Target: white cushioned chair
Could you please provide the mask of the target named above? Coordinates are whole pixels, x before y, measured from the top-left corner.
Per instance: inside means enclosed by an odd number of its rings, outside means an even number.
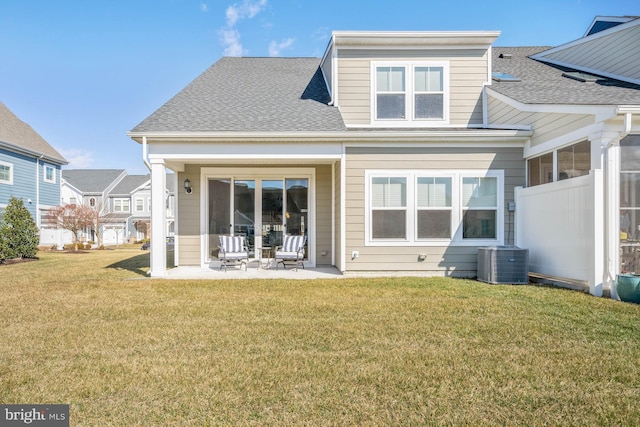
[[[282,246],[276,247],[275,255],[276,269],[278,268],[278,264],[282,262],[283,268],[286,268],[286,263],[291,263],[295,265],[295,271],[300,265],[304,270],[304,250],[307,239],[307,235],[284,235]]]
[[[221,262],[221,267],[226,271],[228,265],[236,265],[240,262],[240,270],[243,263],[245,267],[245,272],[247,269],[247,265],[249,253],[245,236],[238,236],[222,235],[218,237],[220,242],[219,249],[219,253],[218,257]]]

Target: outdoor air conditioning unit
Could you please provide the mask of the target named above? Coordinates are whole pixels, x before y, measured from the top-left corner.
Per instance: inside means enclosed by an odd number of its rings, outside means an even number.
[[[493,284],[525,284],[529,283],[528,276],[528,249],[524,249],[514,246],[492,246],[480,248],[478,254],[477,279],[480,281]]]

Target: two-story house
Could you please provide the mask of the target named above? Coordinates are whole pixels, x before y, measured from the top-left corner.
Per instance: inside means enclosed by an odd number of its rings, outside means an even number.
[[[143,240],[149,237],[151,200],[150,195],[150,175],[128,175],[124,169],[74,169],[63,171],[62,176],[61,204],[82,204],[90,207],[100,212],[100,231],[103,245],[115,245],[135,241]],[[174,180],[170,176],[167,180],[167,186],[165,190],[166,220],[165,233],[173,236],[173,186]],[[82,241],[97,241],[96,230],[89,226],[82,234]],[[67,231],[62,239],[64,243],[72,243],[73,236]]]
[[[125,240],[141,241],[149,238],[151,229],[151,184],[149,175],[126,175],[109,194],[109,213],[104,218],[105,227],[104,238],[105,244],[117,244]],[[174,198],[174,181],[173,176],[169,175],[166,180],[166,185],[163,205],[166,209],[165,236],[174,236],[174,218],[173,214]]]
[[[517,244],[530,250],[532,272],[581,282],[598,296],[622,268],[615,260],[620,247],[619,193],[640,210],[634,194],[634,161],[620,161],[619,149],[635,153],[640,109],[639,70],[640,20],[630,19],[612,26],[598,26],[579,40],[556,48],[493,48],[498,31],[426,32],[334,32],[322,58],[222,58],[128,134],[142,146],[143,158],[151,166],[152,224],[165,222],[165,214],[154,202],[163,200],[167,168],[176,172],[181,191],[176,192],[176,265],[211,267],[218,264],[216,247],[218,235],[241,233],[251,236],[252,254],[279,243],[283,232],[308,236],[306,266],[334,265],[345,275],[394,274],[476,276],[478,247]],[[151,276],[166,276],[163,228],[152,228]]]
[[[43,227],[43,221],[44,213],[51,207],[57,205],[60,198],[60,173],[62,165],[69,163],[29,125],[21,120],[0,101],[0,218],[11,196],[21,199],[33,217],[38,227]],[[41,229],[41,241],[47,239],[47,231]]]

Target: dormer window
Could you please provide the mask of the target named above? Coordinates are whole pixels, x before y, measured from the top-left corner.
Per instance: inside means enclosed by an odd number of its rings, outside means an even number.
[[[385,126],[410,127],[435,125],[448,123],[448,62],[425,62],[385,63],[379,62],[372,64],[372,123]]]

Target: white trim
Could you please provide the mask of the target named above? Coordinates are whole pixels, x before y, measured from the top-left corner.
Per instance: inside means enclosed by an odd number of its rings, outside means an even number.
[[[146,212],[145,211],[145,202],[144,198],[140,197],[136,197],[134,200],[134,208],[133,212],[136,213]],[[138,208],[138,201],[141,201],[141,208],[139,211]]]
[[[419,169],[417,170],[365,170],[365,246],[389,247],[406,246],[426,247],[433,246],[475,246],[504,245],[504,170],[453,170]],[[371,179],[376,176],[383,177],[406,177],[406,213],[406,239],[400,239],[374,240],[371,236],[371,202],[370,198],[371,186]],[[452,177],[451,239],[417,239],[416,232],[416,214],[417,210],[416,189],[415,183],[419,177]],[[492,177],[497,179],[498,198],[496,208],[496,239],[463,239],[462,234],[462,224],[464,212],[470,209],[463,206],[462,193],[463,178],[469,177]]]
[[[206,269],[213,262],[210,257],[209,236],[207,224],[208,218],[208,180],[219,178],[230,178],[234,181],[250,179],[258,181],[273,179],[280,179],[284,181],[289,178],[301,178],[309,180],[308,195],[308,260],[304,265],[312,268],[316,266],[316,246],[317,242],[316,217],[316,168],[302,168],[298,167],[290,168],[284,167],[278,168],[240,167],[231,168],[227,167],[201,167],[200,172],[200,228],[201,266]],[[257,192],[261,187],[260,183],[256,181],[256,197],[261,195]],[[228,206],[232,207],[233,199],[233,192],[231,192]],[[256,202],[255,210],[261,210],[260,199]]]
[[[617,115],[617,110],[618,106],[606,105],[587,105],[565,104],[529,104],[523,103],[496,91],[487,85],[487,93],[492,97],[522,112],[545,113],[585,114],[596,115],[596,121],[606,120]]]
[[[51,183],[55,184],[57,182],[56,175],[57,177],[56,169],[54,166],[43,163],[43,171],[44,169],[43,176],[43,181],[47,183]],[[53,179],[47,179],[47,169],[51,169],[53,173]]]
[[[11,163],[0,161],[0,166],[4,166],[9,168],[9,179],[7,180],[3,180],[5,179],[0,180],[0,184],[11,185],[13,185],[13,177],[14,165]]]
[[[331,265],[335,265],[336,259],[336,240],[335,236],[336,230],[336,217],[335,212],[336,204],[335,199],[336,195],[335,180],[335,176],[336,166],[334,161],[331,166],[331,253]]]
[[[347,257],[346,250],[346,180],[346,144],[342,143],[342,155],[340,161],[340,214],[340,241],[339,243],[341,248],[340,252],[341,256],[337,266],[341,272],[345,272],[346,268],[346,261]]]
[[[129,198],[125,198],[119,197],[121,198],[113,198],[113,211],[111,212],[118,213],[131,213],[131,199]],[[125,206],[125,201],[129,203],[129,208],[128,210],[124,210]],[[117,202],[120,202],[120,210],[116,209]]]
[[[270,133],[244,132],[175,132],[131,133],[127,135],[134,139],[144,136],[156,142],[162,142],[175,143],[179,148],[190,142],[205,141],[215,143],[226,143],[249,142],[254,143],[258,146],[266,142],[276,142],[267,147],[271,150],[281,147],[291,149],[290,142],[301,143],[328,143],[323,149],[332,148],[333,144],[345,141],[364,141],[396,139],[400,138],[412,140],[428,137],[440,138],[450,136],[465,136],[512,137],[529,136],[518,130],[478,129],[469,130],[460,126],[451,126],[452,129],[423,129],[419,130],[359,131],[319,132],[298,132],[284,133],[274,132]],[[528,110],[545,112],[542,105],[533,110],[526,104],[517,103]],[[580,106],[571,106],[567,105],[564,111],[556,112],[576,112],[576,108],[580,109]],[[357,126],[351,125],[348,129],[371,128],[370,125]],[[593,107],[585,107],[589,110],[583,112],[586,114],[594,114]],[[305,150],[311,149],[314,145],[309,144],[305,146]],[[281,157],[281,154],[274,154],[273,158]],[[329,156],[334,152],[329,152],[325,154]],[[611,111],[612,107],[608,107],[607,111]],[[201,150],[203,145],[197,145]],[[323,155],[323,152],[316,155]]]
[[[370,65],[370,103],[371,107],[370,116],[370,122],[372,127],[385,127],[398,128],[436,126],[449,125],[450,113],[450,86],[449,82],[450,76],[450,61],[434,61],[416,60],[414,61],[372,61]],[[380,67],[402,67],[405,71],[404,93],[405,97],[405,117],[397,119],[377,119],[377,69]],[[435,67],[442,68],[443,77],[443,86],[442,90],[443,98],[443,117],[435,119],[427,119],[415,118],[415,69],[419,67]]]

